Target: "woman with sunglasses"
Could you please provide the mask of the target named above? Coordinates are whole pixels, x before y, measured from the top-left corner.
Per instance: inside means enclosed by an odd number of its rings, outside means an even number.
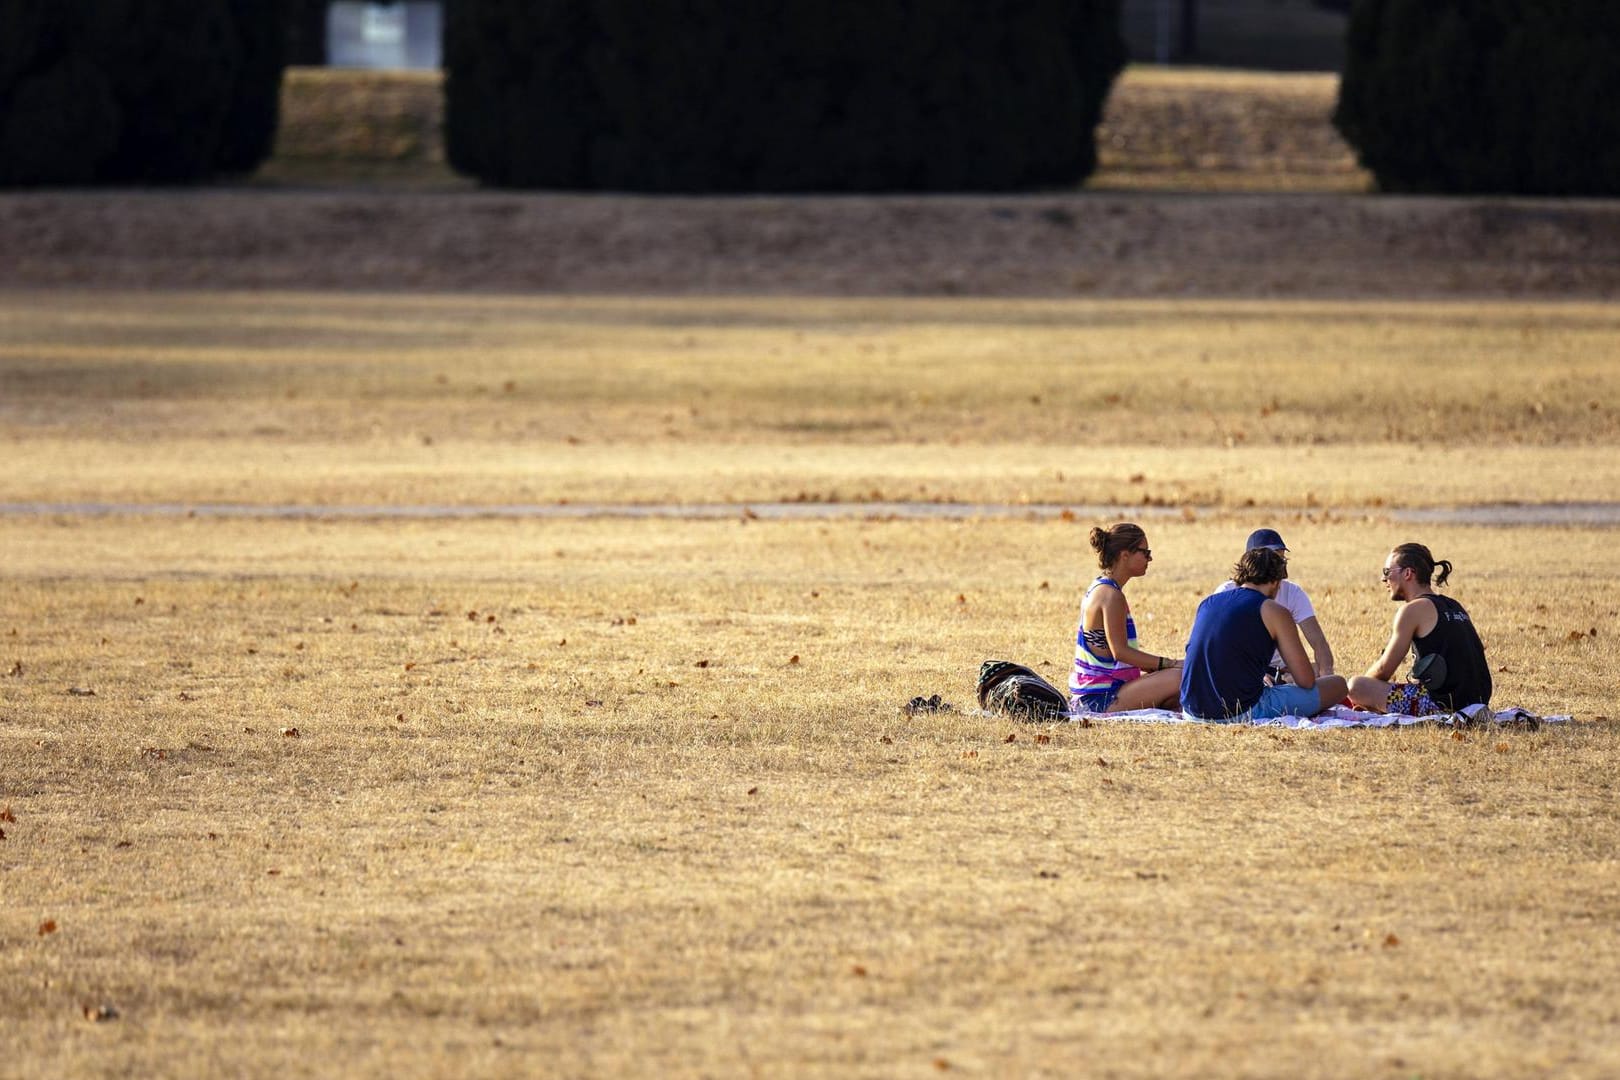
[[[1146,708],[1179,709],[1180,661],[1142,650],[1123,589],[1131,579],[1145,575],[1153,558],[1144,531],[1137,524],[1121,523],[1107,529],[1093,528],[1088,539],[1103,572],[1089,587],[1083,599],[1076,639],[1075,659],[1069,682],[1071,705],[1075,711],[1112,712]]]

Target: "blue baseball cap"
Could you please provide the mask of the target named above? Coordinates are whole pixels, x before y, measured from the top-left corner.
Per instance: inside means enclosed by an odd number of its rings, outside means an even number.
[[[1247,540],[1245,550],[1252,550],[1258,548],[1268,548],[1285,552],[1289,549],[1277,531],[1269,528],[1262,528],[1251,533]]]

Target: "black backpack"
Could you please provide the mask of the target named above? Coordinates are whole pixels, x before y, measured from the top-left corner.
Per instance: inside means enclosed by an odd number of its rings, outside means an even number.
[[[987,660],[981,666],[978,677],[977,694],[980,707],[991,712],[1004,713],[1026,721],[1045,721],[1068,719],[1069,705],[1067,695],[1049,683],[1033,670],[1023,665],[1001,660]]]

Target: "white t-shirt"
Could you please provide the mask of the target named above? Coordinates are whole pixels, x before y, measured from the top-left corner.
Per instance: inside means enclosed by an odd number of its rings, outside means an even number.
[[[1315,616],[1314,608],[1306,592],[1292,581],[1285,579],[1280,584],[1276,600],[1288,610],[1297,624]],[[1219,586],[1216,592],[1223,592],[1238,587],[1232,580],[1228,579]]]
[[[1287,609],[1297,625],[1305,620],[1315,616],[1314,608],[1306,592],[1292,581],[1285,579],[1280,584],[1276,600]],[[1273,652],[1272,667],[1280,669],[1286,667],[1279,652]],[[1229,578],[1218,587],[1217,593],[1226,591],[1239,587]]]

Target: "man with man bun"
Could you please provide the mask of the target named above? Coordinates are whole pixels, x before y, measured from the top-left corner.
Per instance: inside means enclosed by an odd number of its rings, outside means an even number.
[[[1391,601],[1402,604],[1394,618],[1392,632],[1383,654],[1364,674],[1349,681],[1349,698],[1359,707],[1400,715],[1424,716],[1455,712],[1475,704],[1488,705],[1493,687],[1484,648],[1468,612],[1454,599],[1434,593],[1433,588],[1446,584],[1453,566],[1448,560],[1435,560],[1427,546],[1408,542],[1393,549],[1385,560],[1382,576]],[[1403,683],[1391,681],[1407,654],[1416,652],[1411,679]]]

